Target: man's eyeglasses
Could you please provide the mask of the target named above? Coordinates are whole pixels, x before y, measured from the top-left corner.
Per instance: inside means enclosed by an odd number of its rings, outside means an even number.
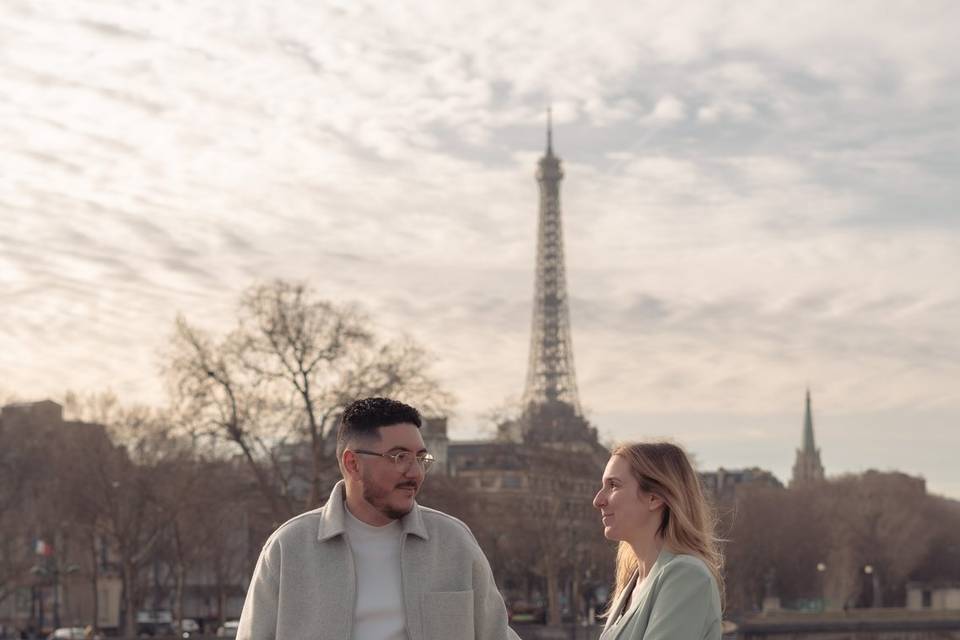
[[[394,453],[382,453],[371,451],[355,449],[350,449],[357,454],[377,456],[391,460],[400,472],[405,473],[411,468],[415,461],[425,474],[435,461],[435,457],[431,454],[427,453],[415,454],[409,451],[401,451]]]

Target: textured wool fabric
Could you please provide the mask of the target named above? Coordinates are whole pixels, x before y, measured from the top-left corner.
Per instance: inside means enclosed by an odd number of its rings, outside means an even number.
[[[354,559],[345,536],[344,482],[336,484],[325,507],[292,518],[269,537],[265,544],[251,580],[240,621],[237,640],[343,640],[352,637],[357,585]],[[401,520],[401,570],[404,612],[409,640],[511,640],[519,638],[508,626],[505,606],[495,583],[487,560],[467,526],[450,515],[414,504],[414,509]]]

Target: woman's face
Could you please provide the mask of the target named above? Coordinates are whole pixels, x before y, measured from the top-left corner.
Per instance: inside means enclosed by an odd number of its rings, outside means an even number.
[[[661,502],[651,494],[641,490],[638,482],[630,471],[629,463],[621,456],[613,455],[608,462],[603,475],[601,488],[594,498],[593,505],[600,511],[606,539],[621,541],[631,541],[651,528],[655,532],[659,524]]]

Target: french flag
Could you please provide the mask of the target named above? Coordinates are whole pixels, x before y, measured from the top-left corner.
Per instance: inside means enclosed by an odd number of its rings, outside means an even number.
[[[53,546],[42,539],[38,538],[34,544],[34,550],[35,554],[40,556],[49,557],[54,555],[54,550]]]

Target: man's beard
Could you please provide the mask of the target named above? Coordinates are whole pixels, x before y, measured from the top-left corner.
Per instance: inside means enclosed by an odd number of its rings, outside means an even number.
[[[368,482],[365,477],[362,486],[362,494],[365,501],[387,517],[393,520],[398,520],[405,516],[412,509],[402,510],[393,508],[386,502],[386,498],[393,489],[382,491],[374,488],[372,482]],[[407,486],[412,487],[416,492],[417,488],[416,483],[408,482],[397,484],[394,488]]]

